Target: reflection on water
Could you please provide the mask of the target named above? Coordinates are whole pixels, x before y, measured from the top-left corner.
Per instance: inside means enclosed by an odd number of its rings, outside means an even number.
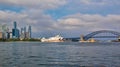
[[[16,42],[12,43],[11,41],[10,43],[4,42],[6,43],[2,42],[0,44],[0,67],[76,67],[85,66],[100,67],[104,67],[102,66],[109,67],[119,67],[120,65],[120,43],[84,43],[74,42],[56,43],[49,43],[31,42]]]

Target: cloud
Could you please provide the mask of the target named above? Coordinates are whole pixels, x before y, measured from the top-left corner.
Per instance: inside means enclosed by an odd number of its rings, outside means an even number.
[[[20,6],[27,8],[39,8],[44,9],[57,8],[59,6],[66,4],[66,1],[64,0],[0,0],[0,4],[5,4],[3,5],[7,4],[5,5],[15,6],[19,6],[22,7]]]
[[[120,14],[119,5],[120,7],[120,0],[73,0],[75,1],[71,0],[66,0],[69,2],[65,5],[64,10],[65,10],[69,13],[73,13],[72,14],[76,13],[80,12],[78,13],[91,14],[100,14],[104,15],[113,14]]]
[[[80,0],[80,3],[86,5],[101,5],[102,6],[107,4],[111,2],[104,0]]]
[[[112,1],[114,0],[80,0],[79,3],[86,5],[99,5],[103,6],[108,5],[120,5],[119,1],[117,0]]]
[[[9,25],[11,29],[12,27],[13,29],[13,23],[15,20],[18,24],[20,30],[20,27],[23,27],[28,25],[32,25],[33,31],[34,32],[40,32],[41,30],[45,30],[50,29],[50,26],[54,23],[54,19],[53,21],[52,18],[48,15],[43,15],[45,14],[41,12],[43,11],[33,10],[29,10],[31,11],[24,11],[20,13],[13,12],[7,11],[0,11],[0,21],[1,19],[0,23],[1,23],[4,24],[2,23]]]
[[[120,16],[120,15],[110,15],[104,16],[97,14],[92,15],[88,14],[82,14],[78,13],[78,14],[69,15],[58,20],[58,23],[55,25],[53,25],[57,28],[55,29],[58,29],[66,31],[73,31],[71,32],[79,31],[80,34],[81,32],[80,31],[84,32],[83,33],[87,31],[90,32],[91,31],[104,30],[104,29],[108,30],[112,30],[119,31],[119,29],[120,23],[119,25],[120,21],[120,18],[119,20]]]

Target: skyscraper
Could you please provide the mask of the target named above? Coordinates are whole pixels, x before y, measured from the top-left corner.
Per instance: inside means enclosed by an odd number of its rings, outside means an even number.
[[[14,29],[17,29],[17,24],[15,20],[14,23]]]
[[[29,38],[31,38],[31,26],[28,27]]]
[[[22,27],[21,30],[21,34],[22,34],[24,29]]]
[[[26,38],[26,27],[24,27],[24,38]]]
[[[14,22],[14,28],[12,30],[12,34],[13,38],[19,38],[19,30],[17,28],[17,24],[18,23]]]

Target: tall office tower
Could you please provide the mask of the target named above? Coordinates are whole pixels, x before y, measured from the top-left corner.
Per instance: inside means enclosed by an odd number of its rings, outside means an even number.
[[[9,29],[8,27],[6,31],[8,32],[6,32],[7,34],[7,39],[11,38],[10,37],[10,34]]]
[[[21,30],[20,39],[23,40],[24,38],[24,28],[21,28]]]
[[[23,30],[25,29],[21,28],[21,34],[23,34]]]
[[[16,29],[16,37],[19,38],[20,36],[19,37],[20,33],[19,35],[19,31],[20,30]]]
[[[14,28],[12,30],[12,34],[13,38],[19,38],[19,30],[17,28],[17,24],[18,23],[14,22]]]
[[[31,38],[31,32],[32,34],[31,27],[31,26],[28,27],[29,38]]]
[[[26,38],[26,27],[24,27],[24,38]]]
[[[12,38],[16,38],[15,31],[15,29],[12,29]]]
[[[14,30],[15,33],[15,37],[17,37],[17,24],[15,20],[14,22],[14,26],[15,32]]]
[[[14,23],[14,29],[17,29],[17,24],[15,20]]]

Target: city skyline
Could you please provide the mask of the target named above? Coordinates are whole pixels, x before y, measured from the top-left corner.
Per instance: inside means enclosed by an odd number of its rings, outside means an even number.
[[[13,22],[13,26],[11,30],[7,24],[0,24],[0,39],[21,39],[19,40],[27,39],[31,39],[32,37],[32,26],[29,25],[28,27],[26,26],[19,29],[18,27],[20,26],[16,24],[18,23],[15,21]]]
[[[73,0],[75,1],[71,0],[37,0],[31,1],[33,0],[11,0],[13,1],[5,0],[1,0],[0,3],[0,24],[6,23],[12,30],[13,26],[12,28],[13,21],[16,21],[19,26],[19,28],[31,25],[32,27],[32,33],[35,34],[31,36],[36,37],[47,37],[52,36],[58,34],[60,34],[65,37],[68,37],[75,36],[73,37],[80,36],[80,34],[85,34],[85,35],[91,32],[99,30],[111,30],[120,32],[119,30],[120,26],[120,11],[119,7],[120,5],[120,1],[118,0]]]

